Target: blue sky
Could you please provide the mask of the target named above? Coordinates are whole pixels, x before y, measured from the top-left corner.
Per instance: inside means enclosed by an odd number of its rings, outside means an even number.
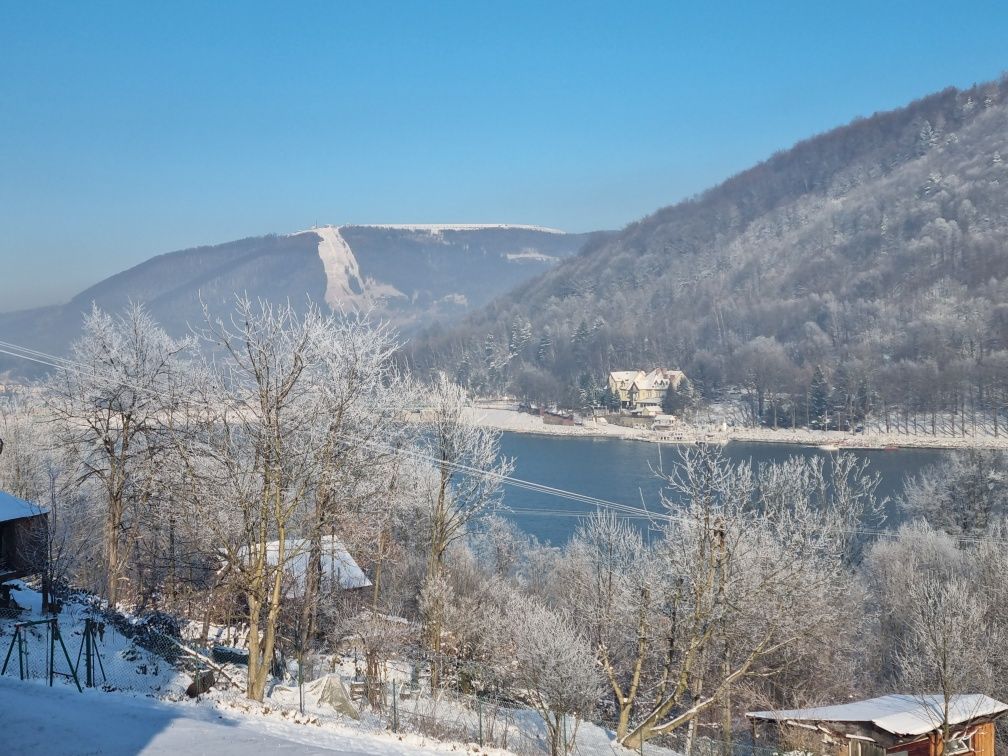
[[[844,3],[514,2],[59,3],[0,1],[0,311],[63,300],[93,282],[161,252],[253,235],[299,230],[318,222],[529,222],[574,230],[615,228],[699,191],[805,137],[944,88],[993,79],[1008,67],[1008,3]]]

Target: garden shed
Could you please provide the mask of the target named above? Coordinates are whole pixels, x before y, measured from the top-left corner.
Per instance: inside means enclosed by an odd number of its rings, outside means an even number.
[[[46,537],[48,525],[48,512],[36,505],[0,491],[0,583],[40,572],[44,566],[46,551]]]
[[[895,694],[845,704],[789,710],[747,712],[756,740],[778,739],[791,748],[799,743],[802,748],[831,756],[994,756],[994,721],[1008,710],[1008,705],[982,694],[961,694],[950,697],[946,721],[944,697],[936,694],[917,695]],[[947,749],[943,733],[945,722],[951,731]]]

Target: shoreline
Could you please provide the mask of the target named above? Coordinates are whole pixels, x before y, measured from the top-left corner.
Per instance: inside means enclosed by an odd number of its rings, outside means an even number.
[[[684,425],[671,431],[657,431],[630,428],[589,420],[580,425],[547,425],[539,416],[519,412],[514,404],[502,402],[482,402],[468,408],[473,420],[482,425],[503,431],[535,435],[632,440],[651,443],[678,444],[713,443],[726,444],[734,442],[794,445],[830,450],[888,450],[917,449],[948,450],[975,449],[1008,449],[1008,428],[1005,435],[951,436],[912,435],[871,431],[858,434],[840,431],[827,431],[733,427],[717,428]]]

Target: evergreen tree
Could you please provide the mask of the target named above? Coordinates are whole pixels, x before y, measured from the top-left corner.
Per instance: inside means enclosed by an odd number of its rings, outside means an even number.
[[[600,405],[609,412],[618,412],[620,408],[620,402],[619,398],[611,389],[608,385],[607,385],[601,395],[600,400]]]
[[[554,357],[553,341],[551,330],[547,325],[540,339],[536,354],[537,363],[541,366],[545,366],[553,361]]]
[[[591,335],[586,321],[582,319],[571,339],[574,354],[578,367],[585,367],[587,363],[589,342]]]
[[[816,365],[809,389],[809,427],[823,429],[827,423],[830,404],[830,388],[821,366]]]
[[[674,388],[670,386],[667,390],[662,401],[662,413],[669,415],[673,415],[677,417],[681,417],[690,409],[694,406],[696,398],[692,385],[689,381],[684,379],[680,383],[678,387]]]

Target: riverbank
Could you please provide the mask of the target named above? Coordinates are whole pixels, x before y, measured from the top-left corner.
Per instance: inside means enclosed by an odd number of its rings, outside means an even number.
[[[691,426],[684,424],[671,431],[656,431],[628,428],[608,423],[586,419],[583,424],[570,426],[546,424],[541,417],[517,411],[516,405],[499,402],[487,402],[474,405],[468,412],[477,423],[504,431],[555,436],[600,437],[674,444],[745,442],[790,444],[831,449],[896,449],[900,448],[945,449],[985,448],[1008,449],[1008,435],[977,434],[964,436],[894,433],[868,426],[863,433],[790,429],[753,428],[727,425]]]

